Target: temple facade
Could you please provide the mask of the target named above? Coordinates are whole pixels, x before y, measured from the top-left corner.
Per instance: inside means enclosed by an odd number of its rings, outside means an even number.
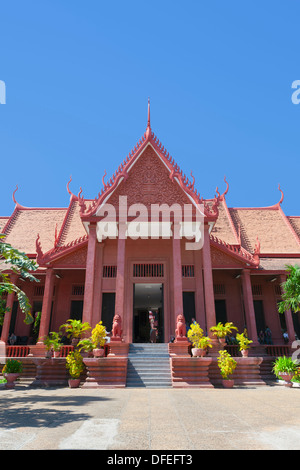
[[[242,333],[245,327],[255,346],[259,344],[260,333],[269,327],[272,333],[272,344],[284,344],[283,332],[287,331],[290,342],[300,335],[299,316],[289,311],[282,315],[278,313],[277,304],[281,299],[281,285],[286,275],[286,265],[300,263],[300,216],[286,216],[282,209],[283,194],[280,188],[280,201],[270,207],[251,208],[228,207],[226,200],[229,187],[225,177],[224,193],[218,192],[210,198],[203,198],[196,189],[194,176],[187,178],[151,129],[149,104],[146,132],[109,180],[104,175],[102,189],[93,200],[85,199],[81,189],[78,195],[73,194],[68,183],[69,205],[62,208],[27,208],[18,203],[14,192],[15,209],[11,215],[0,217],[0,231],[6,235],[5,241],[38,261],[39,268],[35,275],[40,279],[39,284],[21,281],[12,273],[12,278],[28,295],[34,313],[41,311],[39,338],[57,329],[70,318],[77,318],[89,322],[92,327],[101,320],[110,332],[114,314],[121,314],[124,342],[149,342],[149,311],[153,312],[157,320],[158,342],[169,342],[174,334],[177,315],[183,313],[188,325],[194,317],[206,333],[218,322],[232,321]],[[30,344],[34,340],[32,326],[26,325],[14,295],[10,294],[6,299],[10,312],[6,314],[1,336],[2,341],[7,342],[9,334],[14,332],[19,341]],[[191,221],[197,223],[197,213],[201,214],[199,245],[184,233],[178,215],[183,215],[186,207],[191,208]],[[149,233],[149,222],[153,207],[158,210],[154,225],[159,231]],[[135,230],[134,235],[127,233],[130,222]]]

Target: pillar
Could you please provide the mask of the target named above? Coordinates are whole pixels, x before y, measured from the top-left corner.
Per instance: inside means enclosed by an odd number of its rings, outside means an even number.
[[[205,296],[205,304],[206,322],[207,334],[211,337],[210,328],[216,325],[215,303],[214,298],[213,279],[211,258],[210,243],[209,228],[208,224],[205,224],[204,229],[204,242],[202,251],[203,265],[204,294]]]
[[[194,258],[195,280],[195,303],[196,315],[195,319],[199,324],[201,328],[205,331],[206,329],[205,308],[204,301],[203,275],[202,266],[202,260],[201,256],[202,256],[201,250],[194,250]]]
[[[173,286],[174,318],[176,323],[177,314],[183,314],[183,303],[182,280],[182,275],[181,252],[181,241],[179,235],[179,225],[175,224],[173,233],[172,242],[173,271]]]
[[[295,339],[295,333],[294,326],[293,322],[291,309],[288,309],[284,314],[285,316],[287,331],[289,339],[289,343],[293,342]],[[280,277],[280,284],[282,295],[284,292],[282,285],[286,280],[287,276],[284,274],[283,273]]]
[[[8,310],[5,314],[4,318],[4,322],[2,328],[1,340],[5,343],[7,343],[8,339],[11,320],[13,306],[15,295],[14,291],[13,293],[8,294],[7,297],[6,306]],[[18,276],[17,274],[12,274],[10,277],[10,282],[14,284],[16,284]]]
[[[250,272],[248,269],[244,269],[242,275],[243,299],[245,311],[246,321],[247,325],[248,337],[253,341],[252,346],[259,346],[256,324],[255,313],[253,300],[251,280],[250,276]]]
[[[48,268],[46,274],[43,301],[42,308],[38,343],[42,343],[42,338],[48,335],[49,331],[50,323],[51,311],[53,298],[54,284],[54,277],[53,268]]]
[[[115,308],[115,314],[119,314],[121,316],[123,324],[128,324],[124,320],[124,312],[125,290],[125,238],[119,235],[118,239],[117,260],[117,268],[116,285]]]
[[[95,268],[96,246],[97,241],[96,230],[96,223],[90,223],[89,228],[89,234],[87,254],[85,282],[84,297],[83,309],[82,322],[88,322],[92,327],[93,313],[93,304],[94,288]]]
[[[93,308],[93,314],[91,326],[93,327],[101,320],[102,298],[102,287],[103,265],[103,255],[104,243],[103,241],[97,244],[96,256],[95,261],[96,265],[95,270],[94,285]],[[106,325],[107,331],[111,331],[111,325]]]

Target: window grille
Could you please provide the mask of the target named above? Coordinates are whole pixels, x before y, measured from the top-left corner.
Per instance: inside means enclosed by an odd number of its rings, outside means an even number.
[[[252,285],[252,294],[255,295],[261,296],[262,294],[262,285],[258,284],[254,285]]]
[[[117,266],[114,266],[106,265],[104,266],[103,267],[103,278],[115,278],[117,273]]]
[[[34,295],[35,297],[39,297],[44,295],[44,285],[39,285],[34,287]]]
[[[225,295],[226,291],[225,290],[225,284],[214,284],[214,294],[217,295]]]
[[[186,278],[190,278],[194,277],[194,265],[182,265],[182,277]]]
[[[84,294],[84,285],[73,285],[72,288],[72,295],[75,296],[83,296]]]
[[[134,264],[133,267],[133,276],[136,277],[163,277],[164,275],[164,265],[159,263],[157,264]]]

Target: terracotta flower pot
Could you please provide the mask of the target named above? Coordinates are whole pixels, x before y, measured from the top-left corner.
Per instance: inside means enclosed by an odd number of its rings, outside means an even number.
[[[282,372],[278,374],[280,375],[280,376],[285,382],[285,386],[290,388],[291,386],[292,388],[292,384],[291,381],[294,375],[294,373],[288,373]]]
[[[80,384],[80,378],[70,378],[68,381],[69,387],[72,388],[78,388]]]
[[[15,386],[15,382],[17,378],[18,378],[20,374],[18,373],[4,373],[3,375],[7,382],[5,385],[6,388],[9,389],[13,389]]]
[[[100,348],[95,348],[97,349],[93,349],[93,353],[94,357],[103,357],[104,355],[104,349]]]
[[[222,382],[223,387],[226,388],[233,388],[234,384],[234,380],[232,379],[223,379]]]
[[[206,353],[206,350],[201,348],[192,348],[191,350],[193,358],[194,357],[204,357]]]

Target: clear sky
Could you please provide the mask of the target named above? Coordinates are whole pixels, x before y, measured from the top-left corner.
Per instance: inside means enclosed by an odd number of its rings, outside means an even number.
[[[300,106],[292,103],[292,82],[300,79],[300,1],[194,0],[109,1],[95,0],[15,0],[1,3],[0,46],[0,78],[6,85],[6,105],[0,105],[0,138],[1,190],[0,215],[7,216],[13,211],[12,193],[18,183],[17,199],[20,204],[31,207],[66,207],[69,201],[66,185],[72,174],[71,190],[77,194],[81,186],[85,198],[94,198],[101,189],[104,169],[110,177],[145,131],[147,122],[147,98],[151,100],[151,128],[187,175],[193,170],[196,187],[203,197],[212,198],[218,185],[220,193],[225,190],[224,174],[229,182],[228,205],[232,207],[259,207],[273,205],[280,200],[279,182],[284,193],[283,208],[287,215],[299,215],[299,184]]]

